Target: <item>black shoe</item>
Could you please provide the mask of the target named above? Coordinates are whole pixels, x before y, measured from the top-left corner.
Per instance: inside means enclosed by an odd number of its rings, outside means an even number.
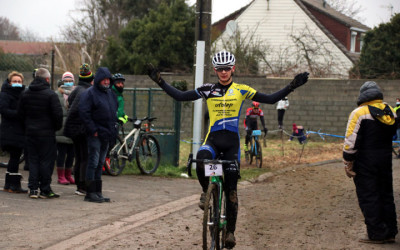
[[[199,201],[199,205],[198,203],[200,209],[204,210],[205,201],[206,199],[206,193],[202,193]]]
[[[60,195],[55,193],[51,190],[47,192],[45,192],[41,191],[39,197],[44,199],[48,199],[59,198],[60,196]]]
[[[96,193],[92,192],[93,193],[87,193],[84,199],[84,201],[99,203],[102,203],[103,201],[103,199],[99,198],[101,197],[98,197]]]
[[[225,247],[228,249],[233,249],[231,248],[235,247],[236,243],[235,237],[233,233],[231,232],[227,232],[225,242]]]
[[[38,190],[30,190],[29,197],[33,199],[38,199],[39,197]]]

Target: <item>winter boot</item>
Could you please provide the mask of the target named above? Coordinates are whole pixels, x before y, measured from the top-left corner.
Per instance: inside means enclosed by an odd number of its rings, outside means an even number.
[[[71,184],[75,184],[75,181],[71,174],[72,172],[72,168],[66,168],[65,171],[65,179]]]
[[[104,197],[103,198],[102,191],[102,180],[95,180],[96,186],[96,193],[99,198],[103,200],[103,202],[110,202],[110,198]]]
[[[84,201],[100,203],[104,202],[102,201],[104,200],[97,196],[95,182],[94,180],[87,180],[86,183],[86,195],[84,199]]]
[[[10,177],[9,172],[6,172],[5,180],[5,184],[3,190],[3,191],[8,192],[10,187]]]
[[[13,193],[28,193],[28,190],[22,189],[21,187],[21,183],[22,175],[19,173],[9,173],[10,185],[8,191],[8,192]]]
[[[57,170],[58,179],[58,183],[64,185],[68,185],[70,183],[65,177],[65,172],[64,168],[58,167]]]

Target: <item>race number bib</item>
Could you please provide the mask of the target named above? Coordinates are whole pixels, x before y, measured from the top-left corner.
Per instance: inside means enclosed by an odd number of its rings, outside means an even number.
[[[205,176],[222,176],[223,174],[222,164],[205,164]]]

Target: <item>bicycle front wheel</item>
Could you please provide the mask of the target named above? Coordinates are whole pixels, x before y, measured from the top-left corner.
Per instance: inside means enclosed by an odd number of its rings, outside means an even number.
[[[253,158],[255,155],[255,145],[256,147],[255,141],[253,136],[250,142],[250,146],[251,146],[249,153],[249,157],[250,159],[249,164],[252,164],[253,162]]]
[[[257,149],[256,151],[257,153],[255,157],[256,159],[256,167],[261,168],[262,166],[262,149],[260,144],[258,140],[255,141],[256,149]]]
[[[219,214],[220,216],[219,209],[218,188],[216,184],[210,183],[209,187],[207,191],[206,198],[204,206],[203,225],[203,250],[207,250],[220,249],[219,225]]]
[[[110,151],[109,156],[110,160],[108,165],[107,163],[104,164],[105,170],[109,175],[116,176],[120,174],[123,170],[126,164],[126,160],[127,154],[125,147],[120,148],[123,143],[122,139],[118,136],[117,139],[116,143]]]
[[[150,174],[154,173],[157,169],[159,165],[160,161],[160,147],[155,137],[151,135],[143,135],[139,140],[139,144],[137,145],[136,152],[136,158],[137,164],[139,169],[142,174]]]

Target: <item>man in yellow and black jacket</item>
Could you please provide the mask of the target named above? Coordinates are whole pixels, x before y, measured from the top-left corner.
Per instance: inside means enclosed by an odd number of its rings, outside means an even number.
[[[349,115],[343,151],[343,157],[347,176],[354,179],[359,205],[364,216],[368,237],[359,241],[361,242],[378,244],[395,242],[395,237],[398,232],[397,225],[397,219],[393,194],[392,161],[392,138],[396,131],[396,114],[392,107],[383,102],[383,95],[381,90],[377,84],[371,80],[363,84],[360,89],[360,93],[357,104],[359,106]]]

